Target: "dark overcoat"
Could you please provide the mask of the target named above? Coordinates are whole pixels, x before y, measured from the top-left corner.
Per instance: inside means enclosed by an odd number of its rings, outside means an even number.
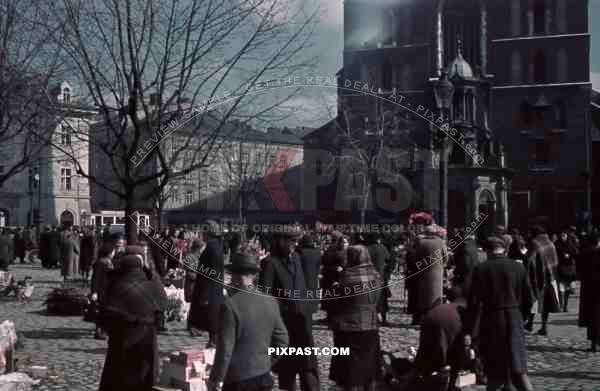
[[[189,325],[195,328],[213,333],[218,331],[218,323],[220,306],[223,302],[224,296],[223,292],[224,286],[224,262],[223,243],[222,239],[213,237],[207,240],[206,248],[199,259],[198,271],[196,280],[194,287],[189,316],[188,314]]]
[[[7,234],[0,234],[0,270],[7,270],[9,264],[12,260],[11,257],[11,253],[12,241]]]
[[[520,263],[502,256],[490,256],[487,261],[477,266],[473,272],[472,284],[468,302],[468,306],[470,314],[467,329],[472,333],[480,338],[481,355],[487,364],[485,370],[488,377],[503,378],[508,373],[526,373],[527,367],[526,348],[522,313],[529,313],[534,299],[533,293],[525,267]]]
[[[80,271],[83,273],[89,272],[90,268],[94,261],[96,254],[96,239],[94,233],[87,233],[82,237],[81,244],[79,262]]]
[[[443,274],[444,266],[447,260],[447,251],[443,240],[438,236],[434,234],[427,234],[417,240],[415,251],[411,255],[411,259],[408,266],[408,280],[413,280],[408,284],[409,304],[409,313],[416,314],[423,314],[441,302],[443,291]]]
[[[306,285],[307,289],[313,292],[314,298],[318,297],[319,281],[319,277],[321,265],[321,250],[317,248],[304,247],[299,249],[301,262],[304,273]],[[316,300],[310,304],[312,304],[312,312],[317,312],[318,300]]]
[[[105,304],[101,306],[100,321],[101,327],[107,331],[109,337],[107,354],[101,378],[99,390],[104,391],[122,390],[145,391],[152,389],[158,373],[158,355],[157,334],[158,316],[161,310],[161,305],[166,299],[164,290],[153,281],[149,280],[144,272],[140,269],[113,272]]]
[[[600,331],[600,248],[596,247],[594,248],[588,248],[580,252],[577,266],[577,270],[581,284],[578,321],[579,327],[595,328]]]
[[[454,259],[454,264],[455,264],[453,285],[456,285],[461,287],[464,297],[468,297],[471,285],[472,277],[472,273],[475,267],[480,263],[479,261],[480,257],[478,248],[475,240],[469,239],[463,242],[456,251]]]
[[[299,255],[295,254],[286,259],[273,255],[269,256],[264,268],[261,272],[259,281],[265,292],[277,297],[283,319],[289,334],[290,347],[311,347],[315,345],[312,333],[312,308],[308,300],[300,300],[296,298],[307,298],[306,284]],[[317,371],[317,360],[315,355],[303,356],[283,356],[274,369],[278,374],[294,373],[311,370]]]
[[[61,241],[60,232],[54,230],[49,233],[48,240],[48,261],[49,267],[54,267],[60,264],[61,260]]]
[[[530,278],[533,278],[533,287],[534,293],[538,301],[538,313],[545,313],[543,312],[553,313],[560,312],[560,306],[557,297],[558,294],[557,289],[556,272],[558,265],[558,259],[555,247],[547,234],[543,234],[535,236],[532,241],[530,250],[527,256],[529,266],[534,268],[535,272]]]

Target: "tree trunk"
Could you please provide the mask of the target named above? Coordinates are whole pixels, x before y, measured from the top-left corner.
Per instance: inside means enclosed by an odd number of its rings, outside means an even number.
[[[138,239],[138,230],[139,228],[135,219],[136,215],[135,214],[136,211],[134,207],[134,200],[133,192],[128,192],[125,201],[125,231],[126,239],[128,244],[133,244],[137,243]]]

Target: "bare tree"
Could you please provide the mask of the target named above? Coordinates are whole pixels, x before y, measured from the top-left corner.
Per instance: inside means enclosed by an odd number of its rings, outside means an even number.
[[[331,123],[336,144],[338,145],[337,164],[341,169],[342,180],[352,188],[356,187],[357,193],[350,189],[353,196],[361,202],[360,209],[360,216],[361,224],[365,224],[367,210],[372,210],[375,184],[401,178],[399,171],[407,166],[412,158],[412,151],[421,144],[414,137],[415,123],[408,110],[379,98],[375,97],[366,97],[373,104],[359,105],[355,99],[364,100],[365,96],[341,96],[338,106],[338,114]]]
[[[258,119],[272,113],[279,102],[288,100],[289,96],[257,106],[257,94],[250,95],[255,82],[283,77],[312,65],[313,59],[302,55],[302,50],[309,45],[316,12],[307,15],[302,8],[285,20],[277,17],[283,3],[279,0],[134,0],[81,2],[76,0],[64,0],[54,5],[54,16],[64,24],[64,30],[54,36],[68,56],[82,88],[99,111],[98,123],[91,133],[77,136],[89,142],[96,159],[101,159],[102,172],[90,172],[73,159],[77,172],[122,201],[127,216],[162,192],[171,180],[207,166],[212,151],[219,148],[225,125],[231,118]],[[126,229],[128,240],[136,241],[136,230],[132,220],[127,218]],[[174,131],[183,127],[186,131],[178,133],[169,146],[163,141]],[[194,155],[183,166],[175,164],[190,150]]]
[[[56,26],[40,26],[36,20],[45,19],[47,15],[37,2],[29,0],[0,0],[0,187],[12,177],[29,167],[37,166],[41,161],[48,137],[60,112],[54,111],[47,98],[46,93],[53,80],[60,75],[61,66],[58,47],[46,35],[47,28],[56,30]]]

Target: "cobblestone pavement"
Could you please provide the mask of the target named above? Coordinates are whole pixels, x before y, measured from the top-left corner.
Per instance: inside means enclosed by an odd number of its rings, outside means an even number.
[[[21,369],[31,365],[46,365],[52,378],[43,379],[36,390],[59,390],[72,391],[97,389],[106,350],[106,342],[93,339],[93,326],[82,321],[81,317],[61,317],[45,315],[44,299],[49,290],[60,285],[59,270],[46,270],[30,265],[12,265],[11,270],[18,279],[28,275],[33,277],[36,286],[32,301],[20,304],[13,299],[1,299],[0,304],[0,320],[9,319],[14,320],[22,345],[17,355]],[[549,337],[532,336],[527,336],[530,374],[535,390],[600,390],[600,356],[585,352],[588,346],[585,336],[585,330],[577,328],[576,320],[577,296],[570,303],[570,312],[563,314],[551,314],[549,325]],[[384,350],[405,352],[410,345],[417,347],[418,329],[409,325],[410,319],[404,314],[399,287],[395,287],[389,319],[391,327],[382,328],[380,333]],[[207,341],[206,337],[190,338],[183,323],[169,323],[169,335],[159,335],[160,354],[168,354],[179,347],[197,344],[203,346]],[[331,334],[323,325],[315,325],[314,331],[317,347],[333,346]],[[328,378],[329,357],[319,357],[322,379]],[[327,391],[331,385],[328,381],[321,388]],[[319,312],[318,317],[324,316]]]

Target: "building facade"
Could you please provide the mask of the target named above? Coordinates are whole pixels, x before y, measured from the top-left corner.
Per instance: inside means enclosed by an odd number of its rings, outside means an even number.
[[[477,153],[489,154],[495,168],[513,169],[511,176],[506,170],[465,182],[459,170],[453,170],[453,157],[449,156],[449,226],[465,225],[464,209],[474,212],[484,209],[494,217],[494,223],[522,226],[538,219],[553,227],[584,222],[591,209],[590,184],[591,141],[589,114],[591,85],[589,81],[589,61],[588,2],[584,0],[418,0],[398,2],[349,0],[344,3],[344,66],[340,74],[341,79],[367,83],[386,98],[392,93],[403,96],[403,106],[395,111],[409,121],[412,135],[407,143],[418,149],[423,156],[413,154],[412,171],[417,176],[410,178],[414,192],[437,193],[418,181],[420,177],[436,183],[435,173],[427,174],[429,168],[436,170],[435,157],[427,154],[428,142],[418,139],[431,134],[431,126],[417,107],[438,111],[432,88],[444,70],[454,71],[460,51],[459,73],[487,83],[485,88],[481,84],[460,102],[454,101],[448,118],[454,127],[457,121],[470,123],[459,132],[473,135]],[[357,119],[372,118],[383,100],[340,88],[338,114],[346,107]],[[429,200],[425,197],[413,197],[412,207],[437,211],[437,196]],[[315,139],[322,138],[318,132],[308,137],[307,142],[314,146]],[[463,152],[457,142],[453,142],[456,151]],[[484,151],[480,140],[490,146]],[[467,83],[458,82],[460,91]]]
[[[87,170],[89,159],[88,131],[96,113],[93,109],[79,104],[72,85],[65,81],[50,90],[53,112],[48,120],[38,124],[39,129],[36,133],[37,142],[42,144],[39,155],[34,157],[28,168],[7,180],[0,190],[0,222],[7,226],[21,226],[34,224],[55,225],[61,224],[70,225],[86,225],[91,212],[89,180],[77,174],[79,166]],[[17,142],[11,146],[17,148],[24,143]],[[15,151],[14,156],[19,156],[19,152]],[[23,134],[24,138],[32,135]]]

